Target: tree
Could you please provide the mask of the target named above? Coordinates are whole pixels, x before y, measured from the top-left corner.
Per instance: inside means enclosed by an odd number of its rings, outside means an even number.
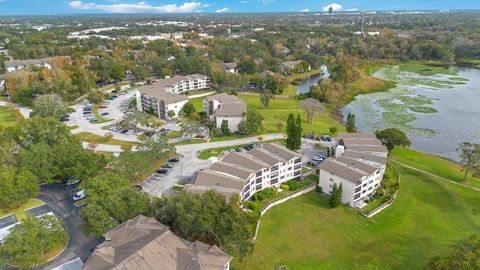
[[[289,115],[287,119],[286,134],[287,134],[286,143],[286,147],[291,150],[295,150],[295,144],[296,140],[297,132],[295,121],[293,114],[289,114]]]
[[[332,135],[334,135],[338,132],[338,128],[336,127],[331,127],[329,130]]]
[[[263,104],[265,108],[268,107],[269,104],[271,99],[274,98],[274,95],[271,94],[273,93],[269,90],[268,90],[265,89],[261,91],[260,96],[260,100],[262,104]]]
[[[229,203],[226,202],[224,196],[214,191],[208,191],[203,194],[199,195],[183,192],[178,193],[174,195],[155,199],[152,204],[152,210],[155,216],[161,223],[169,226],[182,237],[190,241],[201,240],[211,244],[215,244],[224,250],[230,250],[240,255],[241,259],[253,251],[253,229],[256,222],[256,218],[254,214],[249,213],[238,207],[239,200],[238,196],[232,196]]]
[[[346,128],[347,132],[352,133],[356,132],[356,124],[355,115],[351,113],[348,113],[347,117]]]
[[[480,144],[475,144],[468,142],[462,142],[457,149],[460,158],[460,162],[462,165],[462,170],[464,173],[463,181],[466,181],[468,174],[471,170],[475,170],[474,175],[477,175],[480,170]]]
[[[393,150],[395,146],[399,146],[408,147],[412,144],[404,132],[398,129],[394,128],[387,128],[387,129],[380,131],[376,131],[375,134],[377,138],[378,139],[386,146],[389,152]]]
[[[189,102],[188,102],[182,107],[182,111],[185,116],[189,117],[196,112],[196,110],[193,104]]]
[[[334,208],[341,204],[342,199],[343,187],[341,183],[338,187],[336,183],[334,183],[329,201],[329,205],[333,208]]]
[[[67,243],[68,239],[68,235],[61,223],[55,216],[45,215],[37,218],[29,216],[19,224],[13,227],[10,234],[4,240],[0,247],[0,265],[9,266],[15,266],[21,269],[26,269],[45,262],[44,254]]]
[[[299,108],[303,109],[306,112],[307,116],[307,122],[311,124],[316,113],[322,113],[324,110],[324,106],[317,100],[312,98],[308,98],[304,100],[302,100],[299,104]]]
[[[141,81],[148,77],[149,73],[147,69],[141,66],[137,66],[132,69],[132,74],[135,82],[136,81]]]
[[[222,119],[221,126],[221,131],[223,136],[227,136],[230,135],[230,131],[228,123],[228,120],[224,119],[223,121]]]
[[[119,172],[122,173],[129,178],[132,182],[136,180],[139,176],[148,172],[149,165],[151,164],[151,160],[148,155],[144,152],[134,152],[130,150],[121,152],[118,158],[111,164],[114,169]]]
[[[301,120],[300,115],[297,115],[296,123],[295,128],[295,145],[294,143],[295,149],[293,150],[299,150],[301,147],[301,141],[303,130],[301,126]]]
[[[106,132],[108,133],[105,133],[104,137],[106,138],[108,142],[111,142],[114,136],[114,134],[110,132]]]
[[[207,128],[200,123],[196,121],[192,120],[188,120],[188,121],[182,123],[181,126],[181,130],[183,134],[187,137],[188,137],[192,138],[199,134],[202,134]]]
[[[14,208],[26,202],[28,198],[33,198],[37,196],[40,190],[38,177],[37,177],[26,169],[21,167],[17,168],[10,166],[6,167],[4,166],[0,166],[0,208]]]
[[[478,269],[480,257],[480,240],[477,235],[472,235],[466,240],[461,241],[450,254],[443,256],[436,256],[431,258],[428,263],[427,270],[439,270],[462,269]]]
[[[263,127],[262,122],[264,118],[263,117],[258,111],[251,109],[249,109],[245,114],[245,119],[243,122],[239,124],[239,132],[243,134],[249,135],[259,133],[260,131]]]
[[[61,116],[67,115],[67,105],[63,101],[61,97],[55,94],[48,94],[37,97],[33,102],[32,109],[32,116],[47,117],[52,117],[59,120]]]
[[[119,173],[114,172],[110,172],[82,182],[81,187],[87,190],[89,204],[79,212],[83,219],[82,227],[88,235],[101,236],[110,229],[140,214],[148,214],[150,201],[148,195],[133,189],[130,185],[129,180]]]
[[[175,117],[176,115],[175,111],[171,110],[170,109],[167,113],[167,116],[171,119]]]

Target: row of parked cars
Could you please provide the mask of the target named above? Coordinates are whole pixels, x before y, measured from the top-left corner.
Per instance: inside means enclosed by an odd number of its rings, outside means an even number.
[[[303,134],[303,138],[314,140],[321,141],[331,142],[332,140],[332,138],[330,136],[326,135],[316,136],[313,134]]]
[[[169,169],[174,168],[172,167],[176,165],[175,164],[179,162],[179,159],[175,157],[169,159],[168,162],[161,166],[161,168],[157,169],[155,172],[158,174],[167,174]]]

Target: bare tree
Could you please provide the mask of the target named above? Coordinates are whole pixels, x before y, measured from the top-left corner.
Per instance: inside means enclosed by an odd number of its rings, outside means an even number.
[[[103,136],[108,140],[106,141],[111,142],[114,136],[114,134],[110,132],[108,132]]]
[[[303,109],[306,113],[307,115],[307,119],[308,123],[312,123],[313,117],[314,117],[316,113],[323,113],[325,109],[323,105],[317,100],[313,98],[307,98],[299,103],[299,108]]]

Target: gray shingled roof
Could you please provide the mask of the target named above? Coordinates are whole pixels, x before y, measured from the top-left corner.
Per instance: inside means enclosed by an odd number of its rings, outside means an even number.
[[[188,97],[178,94],[165,91],[164,89],[165,88],[160,85],[156,84],[151,84],[153,85],[148,85],[140,87],[139,90],[141,93],[151,98],[155,98],[158,100],[162,100],[167,103],[174,103],[188,100]]]
[[[368,174],[372,174],[379,170],[379,169],[373,166],[367,164],[358,160],[342,156],[339,157],[335,159],[337,160],[337,161],[348,165],[350,167],[355,168],[367,173]]]
[[[346,180],[354,183],[358,183],[365,176],[368,174],[364,172],[347,166],[346,164],[339,162],[332,158],[327,158],[320,164],[319,168],[332,174],[340,177]]]
[[[265,163],[264,161],[249,154],[245,153],[230,153],[224,157],[222,161],[225,162],[234,164],[247,168],[257,171],[264,168],[269,167],[269,164]]]
[[[286,160],[277,155],[263,149],[257,148],[255,148],[247,152],[249,153],[249,154],[258,158],[267,163],[271,166],[278,164],[280,162],[285,162]]]
[[[229,174],[243,179],[247,179],[251,174],[255,173],[255,171],[251,169],[240,166],[235,164],[223,162],[214,162],[210,168],[212,170],[213,170]]]
[[[357,159],[359,159],[371,161],[376,163],[385,164],[386,164],[387,160],[387,157],[385,156],[381,156],[369,154],[366,153],[349,150],[347,149],[343,154],[342,156]]]
[[[195,183],[196,186],[224,187],[231,189],[243,190],[246,180],[226,173],[220,172],[213,170],[209,169],[200,172],[197,177]]]
[[[301,154],[286,148],[286,147],[277,143],[269,143],[263,145],[263,149],[275,154],[286,160],[289,160],[296,157],[302,157],[302,155]]]

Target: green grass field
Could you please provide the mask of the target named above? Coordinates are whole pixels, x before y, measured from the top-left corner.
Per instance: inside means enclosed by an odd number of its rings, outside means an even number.
[[[26,214],[25,210],[45,204],[43,202],[39,200],[34,198],[30,198],[27,202],[18,207],[14,209],[0,209],[0,218],[13,214],[15,214],[18,220],[22,220],[26,218]]]
[[[446,159],[425,153],[416,151],[411,149],[403,148],[395,148],[392,153],[390,159],[428,172],[450,180],[466,184],[477,187],[480,187],[480,179],[476,179],[469,175],[466,182],[463,182],[463,178],[464,174],[461,170],[461,166],[458,164],[450,161]]]
[[[277,132],[277,124],[282,123],[285,129],[287,119],[289,114],[292,113],[296,116],[300,113],[302,120],[302,126],[304,133],[325,134],[329,134],[330,127],[337,127],[339,132],[345,132],[345,127],[330,117],[330,113],[327,109],[323,114],[317,115],[314,118],[312,124],[306,122],[307,117],[305,112],[298,108],[299,101],[295,99],[277,98],[271,101],[269,107],[266,108],[262,105],[258,96],[244,95],[239,95],[247,104],[248,108],[253,108],[259,111],[263,115],[264,119],[263,124],[265,128],[265,133],[273,133]],[[284,132],[284,130],[280,130],[279,132]]]
[[[3,106],[0,106],[0,125],[2,125],[6,127],[15,125],[16,119],[15,117],[9,109]]]
[[[81,141],[92,143],[103,144],[120,145],[122,149],[127,150],[125,149],[130,149],[136,143],[131,142],[113,139],[109,140],[106,138],[92,133],[86,132],[82,132],[75,134],[79,139]]]
[[[198,112],[204,111],[203,110],[203,97],[198,97],[200,98],[193,98],[188,100],[188,102],[192,104],[194,107],[197,113]]]
[[[253,255],[249,256],[242,262],[235,260],[233,264],[234,269],[275,269],[276,266],[285,265],[290,269],[298,270],[307,269],[357,269],[368,264],[378,266],[382,269],[424,269],[430,256],[446,254],[460,240],[480,231],[480,216],[476,214],[480,201],[480,192],[446,182],[397,166],[402,178],[399,194],[394,204],[371,219],[366,219],[355,211],[345,207],[329,208],[327,199],[314,192],[298,197],[273,208],[263,217]]]

